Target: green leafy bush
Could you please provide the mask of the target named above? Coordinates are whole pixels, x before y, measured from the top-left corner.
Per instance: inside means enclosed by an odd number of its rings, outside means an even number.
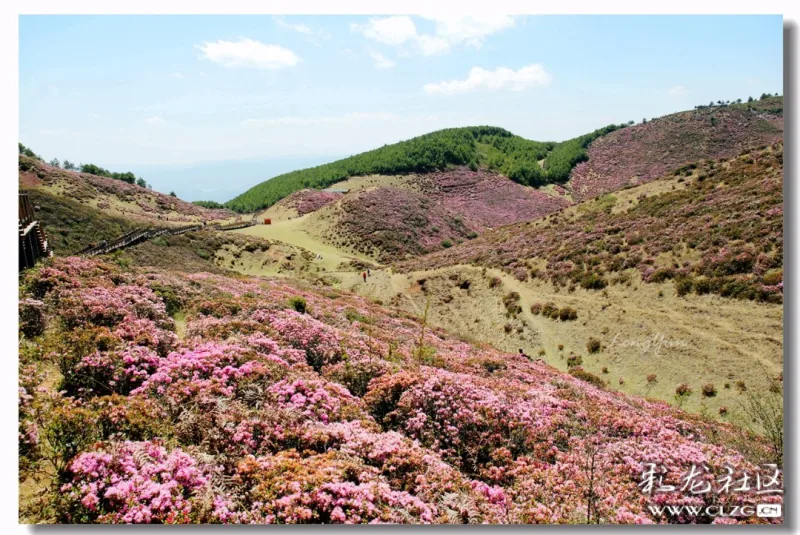
[[[559,319],[562,321],[573,321],[577,319],[577,311],[570,307],[564,307],[559,310]]]
[[[344,312],[345,316],[350,323],[357,321],[364,324],[369,324],[373,323],[373,321],[357,311],[354,307],[348,307]]]
[[[589,273],[582,277],[580,281],[580,286],[585,289],[602,289],[606,287],[608,283],[603,277],[598,275],[594,273]]]
[[[209,201],[199,200],[197,201],[193,201],[192,204],[206,208],[213,209],[221,209],[225,208],[223,204],[215,201]]]
[[[582,365],[583,361],[582,357],[579,355],[570,355],[567,359],[567,364],[568,368],[571,368]]]
[[[289,299],[289,306],[297,312],[304,314],[308,311],[306,299],[302,297],[296,296]]]
[[[605,387],[606,384],[604,380],[598,376],[587,371],[579,366],[574,366],[569,371],[570,375],[589,383],[593,385],[601,388]]]

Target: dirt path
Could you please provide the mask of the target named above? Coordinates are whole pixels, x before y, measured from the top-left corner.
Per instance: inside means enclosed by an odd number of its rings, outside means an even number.
[[[309,233],[306,227],[309,215],[292,219],[274,222],[270,225],[259,224],[254,226],[232,231],[240,234],[251,235],[267,239],[280,241],[306,249],[315,255],[321,255],[322,259],[315,259],[314,263],[327,272],[335,272],[340,269],[340,264],[356,260],[366,261],[375,264],[375,261],[366,256],[344,252],[334,246],[324,242]]]
[[[186,316],[183,310],[179,310],[174,314],[173,319],[175,323],[175,330],[176,334],[181,341],[186,337],[187,327],[187,321]]]

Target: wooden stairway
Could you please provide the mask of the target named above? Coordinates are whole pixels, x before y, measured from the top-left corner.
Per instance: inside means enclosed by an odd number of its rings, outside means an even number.
[[[34,210],[27,193],[19,193],[19,224],[18,228],[19,242],[19,271],[33,267],[40,258],[52,256],[52,251],[50,250],[46,234],[40,222],[36,220]]]

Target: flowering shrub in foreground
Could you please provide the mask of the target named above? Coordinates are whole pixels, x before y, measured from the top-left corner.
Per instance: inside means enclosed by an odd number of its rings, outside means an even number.
[[[263,523],[431,523],[435,508],[406,492],[394,490],[386,483],[379,480],[375,472],[344,455],[334,452],[303,458],[291,451],[267,457],[246,459],[237,467],[236,478],[246,490],[247,507],[240,512],[231,510],[226,506],[215,511],[220,520]]]
[[[19,328],[21,333],[27,337],[32,338],[40,335],[44,332],[45,326],[45,317],[43,308],[44,306],[43,302],[36,299],[29,298],[20,300],[19,307]]]
[[[181,450],[168,451],[160,445],[150,442],[124,442],[103,450],[81,454],[69,466],[74,479],[62,487],[66,499],[71,501],[67,521],[92,521],[112,523],[183,523],[191,520],[194,499],[209,482],[195,459]]]
[[[286,343],[295,348],[304,350],[307,356],[308,364],[318,370],[324,365],[337,362],[342,357],[342,338],[336,330],[313,318],[292,310],[282,310],[272,315],[256,314],[255,317],[259,319],[264,318]]]
[[[706,464],[714,470],[751,470],[771,456],[760,437],[748,436],[748,451],[737,451],[742,429],[688,415],[667,404],[613,393],[524,357],[470,345],[429,327],[420,341],[420,324],[402,313],[386,310],[353,295],[305,290],[283,281],[225,277],[206,274],[124,273],[95,260],[88,263],[57,259],[27,276],[26,288],[41,288],[39,275],[51,283],[41,301],[50,328],[26,345],[20,375],[19,436],[22,473],[37,465],[52,468],[52,488],[36,518],[53,522],[189,522],[262,523],[345,522],[451,523],[700,522],[708,519],[655,517],[638,483],[647,463],[660,463],[670,471],[664,482],[672,485],[694,464]],[[180,289],[188,328],[180,339],[163,308],[164,287]],[[36,367],[45,359],[55,359],[63,375],[46,388]],[[668,493],[658,500],[674,503],[707,503],[703,498]],[[434,366],[421,366],[417,349],[420,343],[435,353]],[[308,303],[306,315],[283,307],[296,295]],[[106,311],[100,297],[106,297],[118,308]]]
[[[355,416],[360,408],[360,401],[351,395],[346,389],[337,384],[323,381],[308,381],[299,379],[292,382],[285,380],[279,382],[270,387],[269,391],[276,401],[279,408],[299,411],[306,419],[319,420],[325,423],[336,420],[346,416]]]
[[[173,404],[181,404],[197,394],[231,396],[235,390],[237,381],[256,376],[269,375],[270,365],[256,359],[251,360],[249,352],[240,346],[210,342],[199,345],[192,350],[186,350],[172,353],[167,357],[159,361],[158,366],[132,394],[153,394],[165,397]]]
[[[133,346],[119,352],[97,352],[83,358],[75,367],[70,386],[96,391],[100,393],[117,393],[126,395],[154,373],[161,363],[161,358],[147,347]]]

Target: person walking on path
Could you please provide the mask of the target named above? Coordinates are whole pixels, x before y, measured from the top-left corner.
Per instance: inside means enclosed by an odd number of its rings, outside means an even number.
[[[368,267],[367,271],[367,275],[368,277],[371,276],[371,271]]]
[[[362,272],[362,277],[364,282],[366,282],[367,278],[367,274],[366,272]]]

